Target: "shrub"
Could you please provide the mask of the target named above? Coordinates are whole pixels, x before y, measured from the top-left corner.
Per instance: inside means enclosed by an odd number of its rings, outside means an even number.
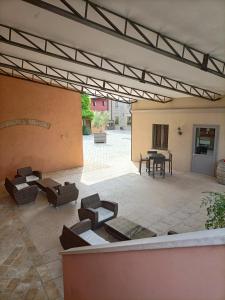
[[[203,206],[207,207],[207,214],[208,218],[204,226],[208,229],[212,228],[213,229],[220,228],[224,228],[225,226],[225,193],[213,192],[208,192],[206,196],[203,197],[201,207]]]
[[[96,112],[95,111],[94,116],[92,123],[94,127],[99,128],[104,127],[107,123],[109,119],[108,113],[106,112]]]

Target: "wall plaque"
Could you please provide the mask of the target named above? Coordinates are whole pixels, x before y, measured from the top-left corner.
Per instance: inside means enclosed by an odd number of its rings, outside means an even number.
[[[47,122],[39,120],[33,119],[16,119],[12,120],[9,120],[1,122],[0,123],[0,129],[1,129],[13,126],[22,125],[29,125],[42,127],[48,129],[51,127],[51,124]]]

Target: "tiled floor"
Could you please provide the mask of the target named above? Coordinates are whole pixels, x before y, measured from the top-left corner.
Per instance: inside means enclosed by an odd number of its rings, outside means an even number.
[[[63,299],[63,291],[61,258],[59,253],[62,249],[58,239],[62,229],[63,224],[70,226],[78,221],[77,209],[80,205],[80,198],[98,192],[103,199],[112,200],[119,203],[119,215],[124,216],[160,234],[165,234],[170,229],[180,232],[194,231],[203,229],[206,217],[205,209],[200,206],[203,191],[224,191],[224,186],[218,184],[214,178],[197,174],[175,172],[173,176],[167,175],[165,179],[159,178],[153,179],[144,173],[141,177],[138,173],[136,165],[129,161],[130,135],[126,132],[108,133],[108,143],[104,145],[94,145],[91,137],[85,137],[85,159],[87,163],[84,168],[74,169],[46,174],[45,175],[62,183],[66,181],[76,182],[80,192],[77,203],[70,203],[56,209],[49,206],[44,193],[40,192],[35,202],[23,206],[17,207],[5,191],[3,186],[0,186],[0,299],[50,299]],[[115,141],[120,146],[121,152],[115,145]]]

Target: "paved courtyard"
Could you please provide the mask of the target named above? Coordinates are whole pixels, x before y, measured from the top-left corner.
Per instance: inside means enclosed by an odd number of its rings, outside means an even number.
[[[96,178],[91,177],[95,182],[99,179],[100,180],[117,176],[122,175],[130,171],[135,173],[137,170],[136,166],[131,162],[131,132],[127,130],[112,130],[107,132],[107,144],[101,143],[94,144],[94,139],[93,135],[85,136],[83,138],[84,167],[83,170],[86,173],[90,171],[96,173]],[[83,180],[87,180],[88,174],[84,175]],[[91,180],[90,177],[88,180]],[[98,171],[101,170],[101,172]]]
[[[61,183],[65,181],[75,182],[79,190],[79,196],[76,203],[72,202],[56,209],[48,205],[45,193],[39,192],[36,202],[17,207],[13,201],[6,192],[3,185],[0,186],[0,299],[52,299],[56,300],[63,299],[63,291],[61,258],[58,252],[62,250],[59,240],[63,225],[70,226],[79,221],[77,210],[80,206],[80,199],[88,195],[99,192],[101,198],[118,202],[119,206],[119,215],[126,217],[154,231],[159,235],[167,234],[168,230],[174,230],[181,233],[190,231],[203,230],[206,217],[205,208],[200,208],[202,192],[207,191],[224,191],[224,186],[218,184],[214,178],[192,173],[174,172],[173,176],[167,175],[165,179],[159,178],[154,179],[144,173],[141,177],[137,171],[137,164],[130,161],[130,132],[108,132],[108,140],[106,145],[101,144],[95,145],[92,136],[84,137],[84,151],[85,167],[45,174],[44,177],[51,177]]]

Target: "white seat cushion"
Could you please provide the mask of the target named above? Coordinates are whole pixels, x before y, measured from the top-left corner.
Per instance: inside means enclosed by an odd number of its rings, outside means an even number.
[[[16,190],[19,190],[23,189],[30,186],[26,183],[21,183],[23,184],[18,184],[14,186],[18,189]]]
[[[104,244],[110,243],[109,242],[105,240],[94,232],[95,231],[89,230],[84,232],[79,235],[80,237],[91,245],[95,245]]]
[[[112,217],[114,214],[113,212],[109,210],[102,207],[100,207],[94,210],[98,212],[98,222],[100,222]]]
[[[28,175],[30,176],[26,176],[26,181],[29,182],[39,180],[39,177],[32,175]]]

